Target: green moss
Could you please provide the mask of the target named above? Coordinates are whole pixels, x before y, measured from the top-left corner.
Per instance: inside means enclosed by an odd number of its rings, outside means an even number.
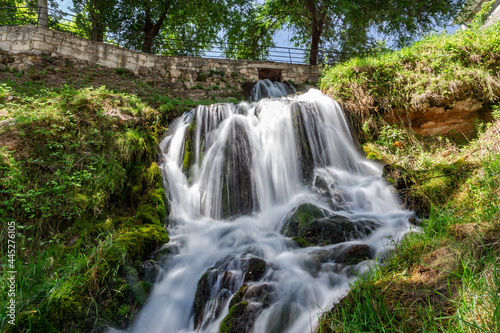
[[[149,224],[162,225],[162,223],[157,213],[157,211],[153,205],[146,203],[142,203],[139,207],[136,214],[136,218],[142,222],[144,224]]]
[[[184,151],[183,166],[182,170],[189,178],[190,174],[190,168],[194,165],[195,161],[194,144],[194,140],[195,140],[194,136],[196,129],[196,123],[197,122],[193,121],[186,130],[184,147]]]
[[[299,247],[304,248],[310,246],[310,244],[302,237],[293,237],[292,240],[296,242]]]
[[[236,324],[237,318],[242,315],[244,311],[248,305],[248,302],[240,302],[242,303],[238,303],[232,307],[229,311],[228,315],[224,318],[220,325],[219,333],[240,333],[237,331]]]
[[[133,261],[137,259],[141,259],[144,255],[152,252],[163,244],[168,242],[169,238],[164,228],[158,225],[147,224],[149,225],[140,225],[120,231],[113,245],[113,247],[124,250],[129,260]]]
[[[152,162],[150,166],[145,172],[144,174],[144,178],[148,186],[156,188],[162,188],[163,186],[163,177],[160,169],[156,162]]]
[[[321,218],[325,216],[322,210],[316,206],[312,204],[306,203],[307,204],[303,204],[298,207],[295,213],[296,219],[298,220],[299,224],[300,225],[304,225],[315,219]]]
[[[244,282],[255,281],[257,281],[261,279],[264,275],[267,269],[267,263],[262,259],[253,257],[249,259],[248,264],[248,268],[244,278]]]
[[[234,306],[242,301],[248,289],[248,285],[247,284],[243,284],[234,295],[231,299],[229,305],[229,309],[230,309]]]

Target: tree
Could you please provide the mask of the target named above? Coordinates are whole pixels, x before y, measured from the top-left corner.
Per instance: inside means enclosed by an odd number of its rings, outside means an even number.
[[[89,35],[90,39],[101,42],[104,41],[105,34],[109,29],[113,22],[115,17],[114,12],[117,0],[73,0],[74,9],[77,14],[77,18],[80,22],[80,26],[86,28],[90,26],[90,30],[87,34]],[[85,21],[90,22],[90,25],[84,24]]]
[[[38,24],[38,10],[37,8],[38,4],[38,0],[3,0],[0,6],[0,26],[5,25],[13,25]],[[48,0],[48,6],[51,8],[57,8],[58,6],[55,0]]]
[[[294,34],[292,41],[297,46],[304,46],[309,48],[309,64],[316,64],[320,55],[320,48],[332,48],[339,57],[348,52],[359,52],[370,48],[376,45],[377,36],[389,38],[395,46],[402,46],[433,27],[448,22],[463,4],[464,0],[315,0],[266,0],[263,5],[259,6],[259,13],[256,19],[249,28],[242,32],[240,38],[253,41],[260,36],[268,38],[281,29],[290,29]],[[263,32],[262,27],[268,29]]]
[[[190,48],[196,55],[209,44],[220,41],[232,21],[240,15],[239,9],[245,4],[252,0],[164,0],[160,1],[154,0],[121,0],[117,6],[117,12],[127,47],[149,53],[172,54],[191,54]]]

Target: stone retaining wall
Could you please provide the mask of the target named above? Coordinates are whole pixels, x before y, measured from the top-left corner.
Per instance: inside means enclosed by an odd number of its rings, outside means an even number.
[[[282,81],[291,81],[297,84],[312,83],[318,82],[319,70],[317,66],[278,63],[242,60],[231,60],[188,57],[160,56],[136,52],[116,46],[93,41],[66,33],[52,30],[37,26],[17,26],[15,27],[0,27],[0,49],[13,54],[20,53],[38,56],[46,55],[52,57],[60,56],[74,60],[114,68],[121,68],[132,71],[134,74],[144,76],[153,75],[171,82],[181,81],[191,83],[195,82],[200,75],[205,75],[209,73],[222,73],[234,75],[249,81],[259,80],[259,70],[272,69],[280,69]]]

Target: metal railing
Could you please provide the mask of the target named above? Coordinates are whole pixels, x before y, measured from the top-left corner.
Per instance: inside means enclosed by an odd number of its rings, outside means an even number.
[[[126,48],[139,52],[143,52],[145,43],[148,37],[138,31],[134,33],[126,32],[121,27],[92,20],[79,14],[70,14],[59,10],[39,7],[0,7],[0,26],[39,25],[43,8],[48,15],[48,24],[45,16],[45,23],[49,28],[97,41]],[[151,40],[152,47],[149,53],[168,56],[187,56],[207,58],[269,61],[294,64],[309,64],[309,49],[257,44],[251,48],[243,44],[214,41],[167,38],[158,36]],[[338,59],[345,58],[346,54],[339,53],[334,50],[319,50],[318,63],[326,62],[330,64]],[[353,56],[360,54],[349,54]]]

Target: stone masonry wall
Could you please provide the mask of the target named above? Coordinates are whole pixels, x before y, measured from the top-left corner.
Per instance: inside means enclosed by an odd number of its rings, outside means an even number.
[[[319,70],[317,66],[243,60],[231,60],[190,57],[159,56],[132,51],[116,46],[89,40],[66,33],[52,30],[37,26],[21,26],[19,27],[0,27],[0,49],[12,54],[21,53],[36,56],[46,55],[52,57],[58,56],[111,68],[121,68],[129,70],[138,75],[144,76],[153,75],[169,82],[183,81],[187,86],[194,83],[199,76],[211,72],[223,72],[227,74],[236,75],[246,80],[250,81],[259,79],[259,70],[268,69],[281,69],[282,81],[291,81],[297,84],[312,83],[318,82]]]

